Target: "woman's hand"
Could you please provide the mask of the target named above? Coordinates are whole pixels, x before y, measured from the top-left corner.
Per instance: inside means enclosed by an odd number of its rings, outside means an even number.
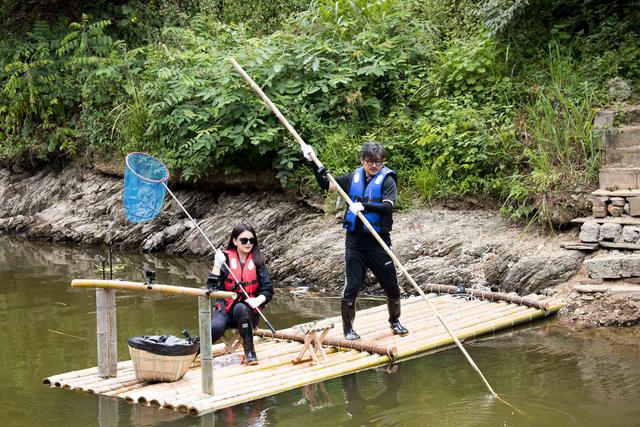
[[[219,275],[221,271],[222,267],[225,263],[226,262],[226,258],[225,254],[221,251],[220,250],[216,250],[214,258],[214,265],[211,271],[214,274]]]
[[[221,269],[225,262],[226,262],[226,258],[223,252],[219,250],[217,250],[214,257],[214,266],[215,266]]]
[[[252,308],[257,308],[261,305],[266,301],[266,297],[263,295],[259,295],[258,297],[252,298],[248,298],[246,299],[246,303]]]

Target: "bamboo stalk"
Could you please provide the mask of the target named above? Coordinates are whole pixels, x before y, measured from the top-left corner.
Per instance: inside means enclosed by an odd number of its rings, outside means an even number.
[[[407,336],[399,337],[393,335],[390,329],[382,333],[379,332],[379,328],[372,332],[366,331],[362,332],[365,339],[373,341],[379,341],[392,338],[398,341],[400,345],[404,345],[410,337],[421,337],[435,332],[439,332],[444,330],[434,316],[430,314],[426,314],[420,317],[413,317],[409,318],[403,322],[410,332]],[[465,315],[447,319],[453,326],[460,322],[464,322],[475,317],[486,313],[486,307],[468,307],[470,308],[460,313]]]
[[[278,393],[322,380],[333,378],[343,374],[344,369],[337,369],[333,366],[324,367],[307,376],[300,376],[296,371],[284,377],[275,379],[258,387],[236,393],[216,402],[216,401],[209,399],[193,402],[190,407],[188,413],[195,415],[202,415],[203,413],[224,407],[231,406],[241,402]],[[374,365],[385,359],[389,360],[389,356],[383,356],[375,354],[371,355],[362,352],[354,354],[355,356],[350,362],[347,366],[357,366],[362,365],[364,360],[367,364],[374,360]],[[287,381],[293,377],[295,381]],[[286,383],[282,382],[286,379]]]
[[[43,381],[43,384],[48,385],[53,385],[56,387],[62,387],[62,382],[78,380],[79,379],[98,375],[98,367],[92,367],[81,370],[60,374],[45,378]],[[132,368],[132,361],[124,361],[118,363],[118,369],[121,370],[128,367]]]
[[[211,292],[202,289],[187,287],[168,285],[157,284],[149,285],[145,283],[125,281],[88,279],[74,279],[70,285],[75,288],[92,288],[115,289],[144,292],[142,293],[161,293],[177,295],[200,297],[217,298],[236,299],[238,295],[234,292],[219,291]]]
[[[417,332],[410,334],[407,336],[397,339],[397,345],[400,353],[407,348],[413,348],[415,342],[422,342],[428,339],[432,336],[436,336],[446,332],[442,327],[431,327],[422,329],[416,328]],[[508,312],[513,309],[518,309],[523,310],[527,307],[519,306],[510,308],[507,306],[500,312],[496,312],[488,314],[483,311],[477,312],[469,312],[469,315],[455,320],[451,322],[451,326],[452,330],[456,330],[462,327],[466,327],[470,325],[478,324],[489,315],[494,317],[503,315],[500,313]],[[432,320],[433,326],[438,326],[440,325]],[[412,323],[408,323],[409,326],[413,326]],[[390,339],[396,339],[395,337]]]
[[[202,349],[201,356],[201,386],[202,392],[210,395],[214,394],[213,364],[212,355],[212,346],[210,329],[211,327],[211,301],[205,297],[201,297],[198,299],[199,303],[199,326],[201,341],[200,345]]]
[[[287,373],[305,368],[314,368],[308,364],[292,365],[292,358],[290,354],[286,359],[286,363],[283,363],[278,366],[274,366],[269,369],[253,373],[245,371],[242,375],[232,377],[220,378],[216,377],[216,384],[220,384],[225,393],[230,393],[237,389],[241,390],[249,386],[261,384],[267,379],[282,372]],[[175,393],[165,393],[162,397],[169,402],[173,401],[179,403],[187,401],[192,394],[201,394],[196,388],[192,387],[187,393],[182,393],[178,396],[175,396]],[[338,356],[347,352],[335,352]],[[337,357],[333,354],[332,358]],[[218,398],[219,394],[215,396]],[[189,387],[185,387],[187,390]]]
[[[482,314],[469,319],[461,319],[453,324],[455,328],[455,332],[459,339],[464,339],[462,331],[467,329],[477,327],[485,322],[491,321],[497,318],[514,313],[518,313],[528,309],[527,307],[521,306],[518,306],[502,312],[487,314]],[[417,348],[435,338],[450,336],[447,332],[442,329],[433,329],[431,333],[413,337],[400,345],[398,358],[402,358],[402,354],[406,351],[418,353]]]
[[[407,316],[403,316],[403,322],[406,325],[415,325],[422,329],[430,328],[434,322],[439,325],[439,323],[431,311],[425,312],[418,307],[414,307],[420,315],[418,317],[415,313],[411,313]],[[374,338],[370,334],[374,332],[379,333],[381,327],[380,323],[384,322],[385,326],[388,325],[386,318],[373,321],[376,319],[369,318],[364,327],[360,326],[361,322],[356,321],[354,324],[354,329],[358,331],[362,338],[367,340],[371,340]],[[478,306],[474,304],[464,308],[461,310],[476,310]],[[417,332],[410,328],[410,334]],[[340,332],[336,332],[333,334],[342,334],[340,327]],[[457,312],[464,312],[459,309]],[[449,313],[445,313],[445,318]],[[491,304],[487,302],[484,304]]]
[[[465,288],[464,293],[475,297],[492,301],[504,301],[541,309],[548,310],[551,304],[547,302],[541,302],[526,296],[511,295],[506,293],[501,293],[488,291],[484,291],[471,288]],[[458,287],[449,285],[429,284],[423,285],[426,291],[450,294],[458,294]]]
[[[135,374],[132,373],[128,374],[113,378],[99,378],[102,380],[91,380],[86,382],[72,383],[65,383],[63,388],[66,389],[85,391],[91,387],[98,386],[109,380],[116,379],[115,384],[122,382],[135,378]]]
[[[496,319],[491,320],[487,323],[481,323],[482,326],[473,325],[472,327],[462,329],[458,331],[459,339],[465,339],[470,337],[474,338],[489,332],[494,332],[507,326],[511,326],[526,321],[545,316],[545,311],[533,308],[527,308],[506,318],[509,320],[504,320],[500,317]],[[438,347],[453,343],[446,334],[441,334],[428,341],[426,341],[419,345],[411,349],[404,350],[400,350],[398,357],[400,359]]]
[[[342,339],[330,338],[324,338],[320,344],[347,349],[356,349],[360,351],[366,351],[370,353],[383,354],[388,355],[393,358],[397,353],[397,348],[389,346],[385,347],[376,345],[372,343],[363,342],[359,340],[357,341],[351,341]],[[275,338],[301,342],[305,341],[305,335],[280,332],[273,333],[267,330],[257,329],[254,333],[259,336]]]
[[[108,391],[117,389],[123,386],[128,386],[135,385],[141,382],[135,378],[128,381],[126,381],[116,384],[112,384],[104,385],[100,387],[91,388],[86,390],[87,393],[92,394],[100,394]]]
[[[111,390],[111,391],[106,392],[102,393],[107,396],[112,396],[121,398],[121,394],[144,387],[147,384],[143,382],[139,382],[138,384],[134,384],[129,386],[122,387],[118,389]]]
[[[234,405],[246,401],[251,400],[285,391],[303,385],[322,380],[333,378],[349,372],[365,369],[372,366],[381,365],[385,363],[385,356],[377,356],[377,359],[363,361],[357,364],[353,362],[349,364],[350,370],[345,372],[338,373],[334,371],[332,374],[312,381],[307,377],[307,381],[301,381],[305,384],[293,384],[289,383],[283,388],[276,388],[266,392],[262,391],[254,392],[249,391],[240,397],[236,398],[230,398],[215,402],[211,405],[204,405],[206,401],[194,403],[189,412],[194,415],[201,415],[212,410]],[[540,317],[548,315],[544,310],[525,309],[526,314],[516,314],[514,318],[505,320],[499,319],[490,327],[480,328],[474,331],[470,332],[468,336],[479,336],[479,331],[488,332],[489,330],[495,331],[503,327],[517,324],[519,322],[525,322]],[[441,335],[447,338],[435,343],[441,345],[445,340],[452,344],[451,337],[446,333]],[[557,306],[550,306],[549,309],[557,311]],[[320,376],[320,372],[318,372],[316,376]]]
[[[251,376],[251,382],[257,381],[265,375],[260,372],[270,374],[275,369],[287,365],[292,365],[292,360],[296,353],[289,353],[276,360],[270,360],[269,366],[265,366],[263,369],[250,371],[254,366],[247,367],[237,371],[235,375],[216,375],[215,380],[217,384],[235,384],[233,383],[244,384],[241,376]],[[193,381],[190,381],[173,388],[158,391],[154,389],[154,396],[161,398],[180,394],[179,399],[184,401],[183,390],[190,390],[193,392],[200,392]],[[332,353],[337,352],[334,348],[327,352]]]
[[[253,383],[249,386],[240,384],[236,389],[228,390],[214,399],[207,398],[190,403],[190,407],[197,407],[200,402],[214,401],[218,399],[226,399],[235,397],[239,395],[250,394],[258,390],[270,389],[275,385],[281,385],[283,381],[293,378],[298,378],[301,376],[297,369],[284,369],[281,371],[282,375],[276,375],[279,373],[271,373],[271,379]],[[388,356],[381,356],[376,354],[372,356],[361,352],[352,351],[343,353],[324,363],[317,365],[312,365],[317,368],[313,370],[324,372],[328,370],[333,370],[336,365],[344,364],[346,358],[351,362],[358,359],[367,357],[384,358]],[[191,411],[186,406],[178,407],[179,411],[184,412]]]
[[[89,391],[90,389],[103,387],[103,386],[112,384],[117,385],[134,379],[138,382],[142,382],[135,377],[135,373],[131,372],[130,374],[124,375],[120,377],[102,379],[102,381],[91,381],[87,383],[82,383],[72,386],[72,390],[76,390]]]

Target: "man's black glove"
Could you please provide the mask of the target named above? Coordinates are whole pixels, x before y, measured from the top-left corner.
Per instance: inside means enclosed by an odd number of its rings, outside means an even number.
[[[217,275],[210,273],[205,283],[206,289],[210,292],[219,291],[220,289],[220,277]]]

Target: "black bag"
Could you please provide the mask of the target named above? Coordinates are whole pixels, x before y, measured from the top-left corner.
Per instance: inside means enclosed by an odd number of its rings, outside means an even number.
[[[170,335],[162,335],[160,336],[137,336],[128,339],[128,345],[136,349],[146,351],[157,355],[176,356],[184,356],[199,353],[199,339],[185,339]]]

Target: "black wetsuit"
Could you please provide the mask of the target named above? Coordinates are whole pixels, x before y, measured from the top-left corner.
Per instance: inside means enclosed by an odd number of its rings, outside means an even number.
[[[380,245],[373,235],[364,229],[364,224],[358,218],[353,232],[347,231],[345,243],[345,261],[346,277],[345,286],[342,292],[342,298],[348,300],[355,300],[364,282],[367,269],[371,270],[380,283],[387,297],[395,299],[400,298],[400,290],[398,285],[396,271],[393,261]],[[397,196],[397,189],[395,181],[388,175],[382,185],[382,204],[377,206],[362,201],[365,211],[370,210],[389,216],[388,221],[391,225],[392,208]],[[339,186],[348,194],[354,172],[335,178]],[[389,230],[381,231],[379,234],[383,241],[391,248],[390,225]],[[367,177],[366,186],[371,178]]]

